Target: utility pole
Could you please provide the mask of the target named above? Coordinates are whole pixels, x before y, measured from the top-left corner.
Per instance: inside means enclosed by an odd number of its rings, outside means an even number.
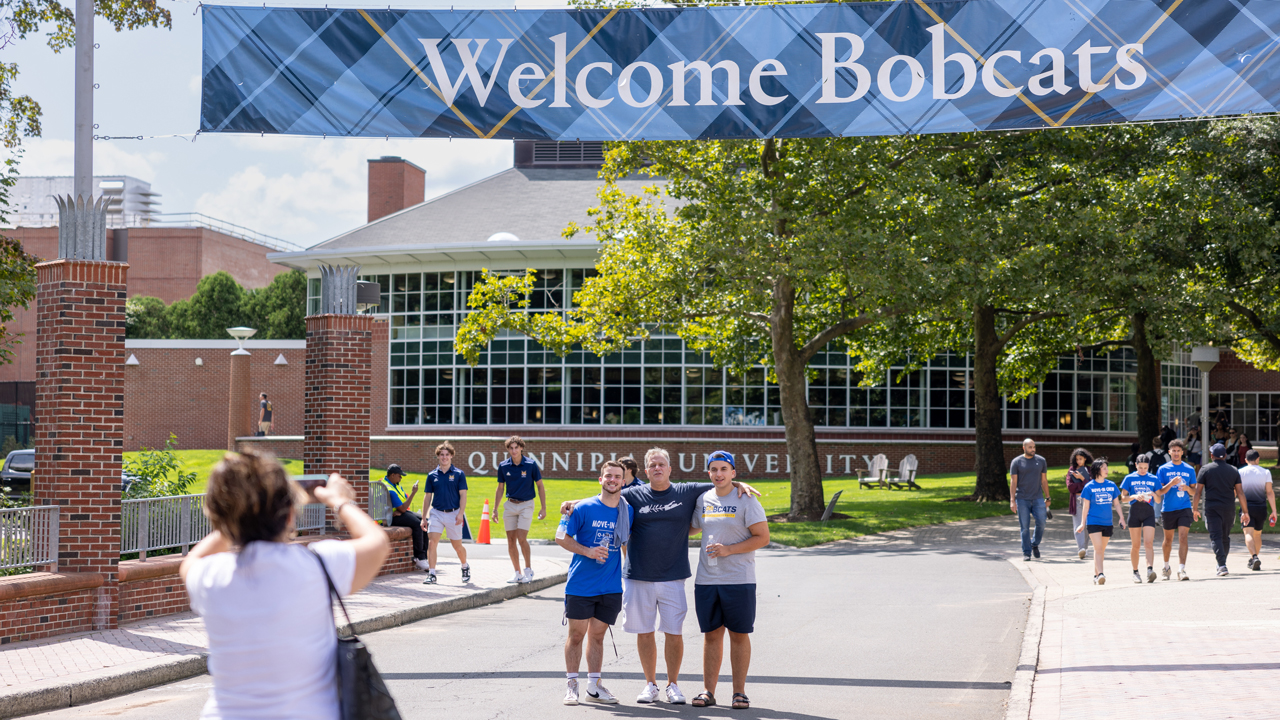
[[[91,202],[93,191],[93,133],[94,53],[94,21],[95,13],[93,0],[77,0],[75,14],[75,72],[74,133],[74,167],[73,196],[87,204]]]

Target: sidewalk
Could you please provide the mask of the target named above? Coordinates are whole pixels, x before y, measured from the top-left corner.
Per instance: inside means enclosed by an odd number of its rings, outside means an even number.
[[[1192,580],[1179,583],[1176,546],[1171,557],[1175,580],[1138,585],[1133,583],[1128,533],[1118,528],[1106,556],[1106,586],[1092,584],[1092,550],[1084,561],[1075,558],[1076,543],[1063,524],[1055,527],[1042,545],[1043,560],[1024,564],[1043,589],[1043,625],[1028,717],[1032,720],[1070,720],[1103,717],[1219,718],[1277,716],[1280,711],[1267,711],[1268,696],[1280,674],[1280,562],[1275,545],[1264,541],[1261,572],[1246,570],[1247,554],[1239,528],[1232,538],[1232,551],[1228,559],[1229,576],[1219,579],[1207,534],[1192,534],[1187,569]],[[1163,565],[1159,530],[1155,549],[1157,574]],[[1139,564],[1145,576],[1145,554]]]
[[[207,643],[202,620],[193,613],[183,613],[107,631],[84,633],[10,645],[0,651],[0,719],[77,705],[204,673]],[[565,582],[568,562],[534,556],[535,582],[519,585],[505,583],[513,571],[506,558],[472,558],[472,582],[466,586],[460,584],[460,565],[456,559],[440,558],[440,585],[423,585],[424,572],[381,577],[345,601],[357,633],[366,633],[514,597]]]

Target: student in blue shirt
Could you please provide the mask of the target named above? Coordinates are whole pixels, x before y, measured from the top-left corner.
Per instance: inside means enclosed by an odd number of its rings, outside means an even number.
[[[1155,516],[1154,503],[1161,486],[1157,477],[1149,472],[1151,456],[1148,452],[1137,456],[1135,463],[1138,471],[1125,477],[1120,487],[1121,493],[1121,502],[1129,505],[1129,517],[1128,522],[1131,539],[1131,562],[1133,569],[1135,583],[1141,584],[1144,580],[1139,571],[1140,552],[1141,546],[1145,544],[1147,563],[1146,582],[1153,583],[1156,579],[1153,558],[1153,543],[1155,532]]]
[[[541,506],[536,519],[543,520],[546,516],[546,494],[537,461],[524,456],[525,443],[520,436],[516,435],[507,439],[505,447],[511,457],[500,464],[497,470],[497,485],[492,516],[495,523],[505,523],[509,555],[516,573],[507,583],[527,583],[532,581],[534,572],[531,567],[531,548],[527,538],[532,526],[534,511],[535,487]],[[504,491],[508,502],[504,513],[502,505]],[[521,551],[525,561],[523,571],[520,565]]]
[[[436,453],[439,467],[428,474],[424,490],[424,507],[422,527],[428,533],[428,576],[423,584],[437,584],[437,548],[441,535],[445,534],[461,561],[462,579],[464,583],[470,583],[470,569],[465,548],[462,544],[467,494],[467,483],[465,475],[460,468],[452,466],[453,446],[447,441],[437,446]]]
[[[1166,581],[1171,579],[1170,560],[1175,530],[1178,538],[1180,567],[1178,574],[1178,581],[1189,580],[1186,570],[1186,564],[1189,548],[1189,529],[1192,522],[1199,520],[1198,502],[1200,489],[1195,468],[1189,464],[1182,462],[1185,451],[1184,441],[1176,439],[1169,443],[1169,454],[1173,460],[1160,466],[1155,475],[1162,486],[1157,495],[1163,499],[1161,519],[1164,532],[1163,554],[1164,560],[1162,576]]]
[[[1075,529],[1076,533],[1087,532],[1094,549],[1094,584],[1105,585],[1103,570],[1106,547],[1113,532],[1113,510],[1120,514],[1122,528],[1127,524],[1121,511],[1119,488],[1107,478],[1109,467],[1105,458],[1097,458],[1090,468],[1090,475],[1093,479],[1085,485],[1078,500],[1083,504],[1080,511],[1086,520]]]
[[[567,689],[563,702],[566,706],[579,704],[578,677],[584,637],[588,640],[586,652],[588,669],[587,701],[615,705],[618,700],[600,683],[604,636],[622,609],[622,566],[621,553],[634,511],[621,497],[623,466],[613,460],[604,462],[600,479],[601,492],[598,496],[577,503],[563,522],[564,535],[557,531],[556,543],[573,554],[565,588],[565,616],[568,622],[568,635],[565,646]]]

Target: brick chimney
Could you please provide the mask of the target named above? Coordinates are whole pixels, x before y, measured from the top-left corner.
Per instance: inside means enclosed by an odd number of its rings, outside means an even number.
[[[391,156],[368,160],[368,210],[367,221],[370,222],[423,202],[425,197],[425,170],[399,157]]]

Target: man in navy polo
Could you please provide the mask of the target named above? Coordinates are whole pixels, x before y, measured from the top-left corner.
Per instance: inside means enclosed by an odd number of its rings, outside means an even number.
[[[508,438],[505,444],[510,457],[499,465],[497,472],[497,485],[492,516],[494,523],[505,523],[509,555],[516,573],[507,583],[526,583],[532,581],[531,548],[527,538],[532,525],[535,487],[541,507],[536,519],[543,520],[546,516],[546,494],[538,465],[534,460],[523,455],[525,444],[522,438],[518,435]],[[508,502],[504,513],[502,507],[504,490]],[[523,572],[520,565],[521,551],[525,560]]]
[[[436,447],[438,468],[428,474],[424,490],[424,508],[422,526],[428,536],[428,577],[423,584],[437,584],[437,549],[441,534],[445,534],[461,561],[462,579],[464,583],[470,582],[470,569],[465,548],[462,543],[467,495],[467,481],[462,469],[452,466],[453,446],[447,440]]]

